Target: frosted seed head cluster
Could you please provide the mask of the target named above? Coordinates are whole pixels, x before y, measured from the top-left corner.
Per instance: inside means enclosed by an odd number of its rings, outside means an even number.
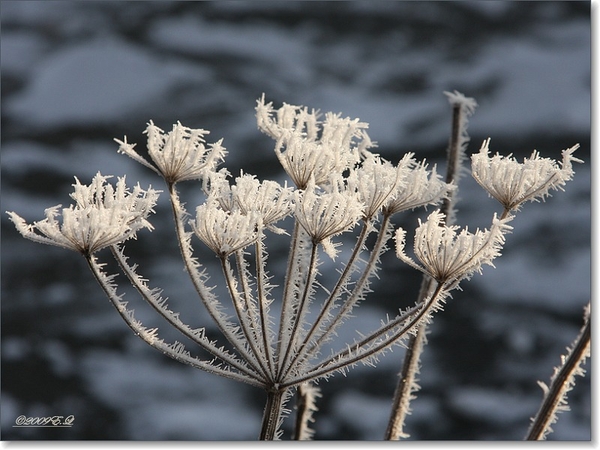
[[[376,155],[371,154],[367,154],[360,166],[350,172],[347,181],[348,189],[356,192],[359,198],[365,206],[363,216],[365,219],[369,220],[379,213],[384,203],[394,197],[400,186],[404,187],[409,169],[405,163],[405,157],[395,168],[391,163]]]
[[[474,233],[470,233],[467,228],[462,229],[458,226],[445,226],[444,221],[444,215],[438,210],[431,213],[424,223],[419,219],[419,226],[415,232],[414,245],[414,253],[421,264],[418,264],[404,253],[406,232],[400,228],[396,232],[396,253],[398,258],[415,268],[430,276],[441,283],[452,282],[456,285],[461,279],[469,278],[476,272],[480,272],[484,264],[493,266],[492,261],[500,255],[500,251],[505,240],[504,235],[513,228],[507,223],[512,217],[501,220],[494,216],[491,229],[482,231],[478,230]]]
[[[330,238],[353,228],[364,214],[364,205],[355,193],[347,189],[334,189],[327,191],[315,186],[314,181],[311,177],[306,190],[297,192],[295,214],[297,221],[311,237],[315,243],[320,243],[329,256],[334,259],[336,255],[334,247],[331,243]]]
[[[361,122],[357,119],[343,118],[339,115],[327,113],[323,122],[319,121],[317,111],[309,112],[307,108],[285,104],[276,112],[271,103],[266,104],[264,96],[257,101],[256,112],[258,129],[276,140],[275,152],[284,169],[299,189],[305,189],[312,176],[316,185],[326,184],[331,173],[340,173],[352,167],[359,162],[361,153],[376,145],[370,139],[366,131],[368,124]]]
[[[443,199],[447,198],[450,193],[455,190],[455,185],[451,184],[445,183],[437,172],[435,165],[430,171],[425,161],[418,162],[413,158],[413,154],[409,153],[400,161],[399,166],[402,165],[407,168],[403,172],[402,180],[397,184],[394,192],[385,203],[384,208],[384,214],[391,216],[400,212],[426,206],[439,204]]]
[[[8,212],[9,216],[21,234],[25,237],[37,242],[66,248],[89,255],[105,247],[119,243],[131,238],[135,238],[138,231],[144,228],[154,229],[146,218],[152,213],[160,192],[150,188],[143,190],[138,184],[130,192],[125,183],[125,177],[119,178],[115,188],[105,181],[112,177],[98,173],[93,179],[90,185],[84,185],[75,177],[74,191],[71,195],[76,204],[62,210],[60,205],[46,209],[46,219],[29,224],[14,212]],[[62,216],[62,223],[58,220],[58,216]]]
[[[223,210],[217,201],[210,200],[205,203],[197,207],[195,220],[189,222],[198,237],[213,251],[220,257],[224,257],[238,250],[240,250],[254,243],[260,237],[258,232],[262,227],[262,221],[260,215],[257,211],[251,211],[246,214],[238,210],[228,211]]]
[[[574,157],[573,153],[579,148],[578,144],[568,149],[562,151],[562,162],[558,164],[555,160],[540,157],[538,151],[533,151],[532,155],[520,163],[510,155],[505,157],[498,154],[491,157],[489,147],[490,139],[486,139],[483,143],[478,153],[472,155],[472,174],[474,178],[488,193],[502,204],[506,211],[518,210],[522,204],[528,201],[539,201],[550,195],[548,191],[562,189],[566,182],[572,179],[574,172],[572,166],[572,162],[582,163],[583,161]]]
[[[286,231],[274,225],[278,222],[293,213],[294,205],[294,190],[286,185],[282,186],[275,181],[268,180],[260,181],[253,175],[243,174],[235,180],[235,184],[230,187],[233,206],[238,208],[244,213],[248,213],[251,211],[257,211],[260,215],[264,226],[268,229],[278,234],[282,234]]]
[[[207,130],[187,128],[179,123],[173,125],[172,131],[166,133],[150,121],[145,131],[148,137],[147,142],[148,152],[154,164],[149,163],[134,150],[135,144],[128,144],[126,136],[123,141],[115,139],[120,145],[119,152],[125,154],[161,175],[170,185],[181,181],[201,179],[216,168],[223,160],[227,152],[222,145],[222,139],[215,143],[206,146],[205,135],[209,134]]]

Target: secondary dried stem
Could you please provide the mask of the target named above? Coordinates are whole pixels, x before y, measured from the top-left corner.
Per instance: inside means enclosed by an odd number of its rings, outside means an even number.
[[[410,338],[393,400],[392,410],[385,436],[385,440],[397,440],[408,435],[403,431],[405,418],[410,410],[410,401],[415,398],[414,393],[418,388],[416,381],[416,375],[420,366],[420,358],[426,338],[428,323],[424,321],[419,327],[419,331]],[[457,182],[461,168],[461,163],[464,158],[464,148],[468,140],[466,129],[468,115],[473,112],[474,100],[461,97],[452,97],[452,126],[448,152],[446,174],[446,183],[451,184]],[[452,190],[444,199],[440,209],[446,219],[446,225],[450,226],[454,221],[455,190]],[[423,302],[431,288],[432,279],[428,276],[424,275],[422,287],[416,304]]]
[[[583,327],[572,349],[569,353],[567,357],[563,357],[563,364],[553,377],[551,385],[547,390],[545,397],[525,439],[528,440],[543,440],[547,434],[551,431],[550,426],[556,419],[556,413],[560,410],[562,405],[566,405],[566,393],[575,385],[574,376],[578,374],[583,375],[583,371],[581,366],[590,353],[591,329],[589,313],[586,313],[585,322]]]

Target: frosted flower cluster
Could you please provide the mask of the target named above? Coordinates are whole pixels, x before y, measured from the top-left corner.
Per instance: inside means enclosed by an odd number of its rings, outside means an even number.
[[[330,238],[354,227],[363,214],[364,206],[357,195],[350,191],[342,189],[337,189],[330,192],[319,192],[312,178],[305,191],[298,194],[295,211],[295,217],[314,242],[322,244],[329,257],[335,258],[336,254]]]
[[[572,179],[574,172],[572,166],[573,162],[584,162],[572,155],[579,148],[578,144],[568,149],[562,151],[563,160],[560,164],[551,159],[540,157],[538,151],[533,151],[531,158],[525,158],[522,164],[510,155],[506,157],[496,154],[491,157],[489,147],[490,139],[486,139],[483,143],[478,153],[472,155],[472,174],[474,178],[488,193],[502,204],[506,211],[518,210],[522,204],[528,201],[538,201],[548,196],[550,190],[562,189],[566,182]]]
[[[150,121],[145,131],[148,137],[147,144],[149,153],[154,165],[149,162],[137,153],[134,148],[136,144],[128,144],[126,136],[123,141],[115,139],[120,145],[119,152],[127,155],[133,159],[154,171],[161,176],[170,184],[187,180],[201,179],[216,168],[218,164],[222,162],[227,150],[222,145],[222,139],[206,147],[204,136],[210,132],[202,129],[191,129],[178,123],[174,125],[171,132],[166,133]]]
[[[138,184],[130,192],[125,183],[125,177],[119,178],[115,188],[105,181],[112,177],[98,173],[93,179],[90,185],[84,185],[75,177],[74,192],[70,195],[77,203],[67,208],[61,208],[61,204],[45,210],[46,219],[30,224],[14,212],[9,212],[9,217],[23,236],[36,242],[58,246],[85,254],[91,254],[101,249],[136,237],[136,232],[144,228],[154,229],[146,218],[152,213],[160,192],[150,188],[143,190]],[[57,219],[62,215],[62,223]]]
[[[354,166],[360,159],[361,152],[375,146],[366,132],[368,124],[361,122],[357,119],[343,118],[339,114],[327,113],[323,122],[319,121],[319,113],[313,110],[309,113],[308,108],[285,104],[275,112],[271,103],[265,103],[264,95],[257,103],[256,110],[258,129],[276,140],[275,152],[284,169],[299,189],[304,189],[312,176],[318,186],[326,183],[332,173],[340,173]]]
[[[398,258],[441,283],[458,282],[462,279],[471,277],[474,272],[480,272],[484,264],[493,265],[492,261],[500,255],[500,251],[505,239],[504,235],[513,228],[507,224],[513,217],[501,220],[495,217],[489,230],[482,231],[478,230],[474,233],[470,233],[467,228],[461,230],[460,226],[445,226],[444,221],[444,215],[438,211],[434,211],[423,224],[419,218],[419,226],[415,232],[414,245],[414,253],[422,265],[416,263],[404,253],[406,232],[401,228],[396,231],[396,253]]]

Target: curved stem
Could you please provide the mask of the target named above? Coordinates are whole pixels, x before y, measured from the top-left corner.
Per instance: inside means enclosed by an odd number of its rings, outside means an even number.
[[[134,333],[152,347],[158,350],[162,353],[177,361],[208,372],[238,381],[244,382],[253,386],[264,388],[264,383],[248,376],[248,375],[227,370],[213,365],[212,361],[203,361],[191,355],[183,350],[181,345],[176,344],[172,345],[167,344],[156,335],[156,329],[147,329],[138,321],[133,317],[133,311],[126,309],[126,303],[121,301],[120,296],[111,282],[111,278],[102,272],[101,268],[95,260],[93,256],[89,255],[85,258],[95,278],[113,305],[130,328]]]
[[[556,417],[555,415],[561,404],[565,399],[566,393],[571,389],[574,384],[574,376],[579,373],[581,376],[580,366],[589,355],[591,335],[591,328],[589,315],[586,315],[585,323],[577,339],[573,348],[567,357],[563,359],[563,364],[555,375],[536,416],[525,439],[528,440],[543,440],[549,429],[550,425],[555,421]]]
[[[361,341],[351,346],[346,350],[340,352],[330,357],[311,370],[302,375],[283,384],[282,387],[289,387],[324,376],[366,359],[384,350],[392,344],[402,338],[423,320],[437,302],[438,297],[444,289],[444,285],[436,281],[437,285],[430,299],[418,310],[413,318],[399,330],[395,332],[389,337],[384,336],[409,318],[405,316],[412,314],[412,312],[403,316],[399,316],[374,332]],[[360,352],[366,345],[383,337],[383,340],[364,351]]]
[[[217,347],[204,336],[203,328],[201,334],[191,328],[180,320],[177,315],[168,310],[161,300],[155,296],[138,275],[134,271],[134,267],[129,266],[122,251],[115,246],[111,246],[112,253],[121,268],[131,283],[146,302],[175,328],[202,348],[221,360],[249,376],[261,381],[266,381],[263,376],[246,367],[232,355],[226,352],[225,349]]]

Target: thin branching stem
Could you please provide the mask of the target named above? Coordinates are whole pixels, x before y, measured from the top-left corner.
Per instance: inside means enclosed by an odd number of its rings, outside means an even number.
[[[244,250],[242,249],[234,251],[237,270],[238,280],[239,283],[242,287],[241,300],[243,300],[243,308],[246,310],[251,323],[251,327],[252,333],[256,342],[260,342],[262,339],[260,335],[260,328],[259,324],[258,311],[256,306],[253,302],[252,292],[249,281],[250,274],[247,268],[247,264],[244,258]]]
[[[204,329],[200,330],[193,330],[181,321],[178,316],[167,309],[165,304],[161,302],[161,299],[155,296],[151,290],[143,283],[141,278],[134,272],[134,268],[127,263],[125,256],[122,251],[115,246],[111,246],[111,250],[114,257],[131,283],[146,302],[175,328],[202,348],[229,365],[252,378],[265,382],[264,376],[246,367],[232,355],[228,353],[222,348],[218,348],[207,339],[204,334]]]
[[[239,291],[237,289],[233,276],[233,271],[227,257],[221,255],[220,260],[223,273],[230,296],[243,333],[246,341],[258,365],[260,366],[261,372],[265,378],[272,382],[271,375],[266,366],[264,356],[257,347],[259,341],[255,339],[251,324],[248,323],[249,319],[248,311],[244,309]]]
[[[117,293],[115,287],[111,285],[110,277],[103,273],[101,267],[96,261],[94,256],[89,255],[85,258],[95,278],[108,298],[129,327],[134,333],[148,344],[162,353],[177,361],[208,372],[238,381],[244,382],[250,385],[258,387],[264,387],[264,383],[255,379],[255,377],[250,378],[246,373],[238,373],[213,365],[212,361],[204,361],[192,356],[186,352],[176,350],[177,346],[167,344],[156,335],[156,329],[147,329],[138,321],[134,318],[133,311],[126,309],[126,303],[121,300],[121,296]]]
[[[386,215],[383,218],[381,227],[375,244],[372,250],[368,261],[359,279],[348,297],[334,318],[323,331],[315,343],[310,347],[310,353],[320,348],[335,332],[335,331],[347,317],[349,313],[356,304],[362,297],[368,285],[369,280],[373,274],[380,257],[390,236],[391,230],[390,216]]]
[[[292,235],[286,271],[280,316],[280,323],[277,344],[277,350],[275,356],[277,365],[281,366],[279,358],[283,351],[283,346],[286,345],[289,338],[288,331],[288,315],[292,308],[292,298],[294,294],[293,280],[297,279],[297,254],[300,250],[300,239],[301,227],[295,219]]]
[[[258,239],[255,244],[256,271],[257,297],[259,312],[259,318],[264,350],[266,357],[269,370],[270,373],[274,373],[274,364],[270,338],[271,329],[270,328],[270,320],[268,308],[268,300],[265,288],[265,283],[267,276],[264,269],[264,247],[261,239]]]
[[[556,419],[556,414],[560,409],[561,404],[565,402],[566,395],[575,383],[574,376],[583,374],[581,366],[585,360],[589,355],[591,342],[591,327],[589,314],[586,314],[584,326],[574,344],[567,357],[563,359],[563,364],[553,377],[551,384],[528,432],[525,440],[542,440],[550,430],[550,426]]]
[[[301,332],[304,321],[304,317],[307,309],[316,275],[317,255],[318,243],[313,240],[311,248],[310,259],[307,276],[301,297],[293,319],[292,327],[290,331],[290,335],[285,354],[281,362],[280,369],[278,376],[279,381],[284,378],[281,376],[288,372],[290,365],[289,358],[293,347],[297,345],[298,335]]]
[[[184,262],[185,268],[194,286],[197,293],[213,321],[232,346],[236,349],[254,370],[261,373],[261,370],[254,359],[252,354],[247,350],[242,339],[234,331],[235,327],[232,323],[228,323],[221,312],[218,308],[218,301],[216,298],[205,285],[202,279],[202,275],[197,268],[200,265],[193,259],[191,245],[184,229],[183,221],[186,214],[187,214],[180,203],[176,189],[174,184],[168,184],[169,191],[177,238],[182,258]]]
[[[405,336],[409,332],[413,332],[415,327],[423,320],[427,317],[437,302],[439,296],[444,290],[444,283],[440,283],[436,281],[437,285],[429,300],[409,319],[406,314],[400,315],[359,342],[348,346],[346,350],[337,353],[304,374],[282,384],[283,388],[297,385],[303,382],[325,376],[361,361],[365,360],[384,350]],[[367,348],[369,344],[381,338],[381,341]],[[399,326],[403,326],[398,330],[392,331]],[[408,320],[408,323],[402,324]]]
[[[315,343],[310,346],[310,341],[321,325],[324,320],[330,319],[331,312],[335,306],[334,303],[339,297],[341,290],[345,288],[348,280],[355,268],[359,255],[369,233],[370,224],[365,221],[353,251],[344,268],[334,288],[323,305],[317,317],[288,367],[292,368],[298,360],[302,361],[307,353],[312,353],[315,348],[320,346],[323,336]],[[289,370],[283,375],[285,376],[290,371]],[[331,324],[332,327],[335,321]]]

